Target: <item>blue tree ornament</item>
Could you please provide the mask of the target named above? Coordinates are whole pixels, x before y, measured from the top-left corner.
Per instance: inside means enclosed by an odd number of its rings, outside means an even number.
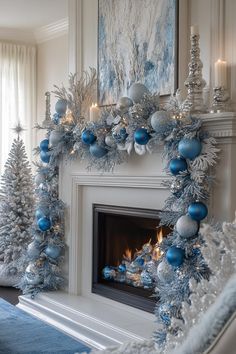
[[[105,156],[107,154],[108,150],[102,146],[97,144],[98,143],[93,143],[95,144],[90,145],[90,149],[89,150],[92,156],[97,158],[101,158]]]
[[[56,102],[55,107],[55,111],[60,115],[64,115],[66,113],[67,105],[67,101],[63,99],[60,99]]]
[[[118,267],[118,271],[122,273],[125,273],[126,271],[126,265],[122,263],[122,265],[121,263]]]
[[[135,131],[134,135],[134,139],[137,144],[142,145],[146,145],[148,142],[150,138],[150,136],[147,130],[148,129],[143,128],[139,128]]]
[[[207,206],[204,203],[200,202],[193,202],[195,203],[191,203],[188,208],[188,212],[192,219],[197,220],[195,221],[200,221],[204,219],[207,216],[208,212]]]
[[[177,267],[182,265],[184,261],[185,255],[185,251],[181,248],[174,246],[172,246],[167,250],[166,257],[167,262],[172,266]]]
[[[47,256],[54,259],[58,258],[61,253],[61,248],[59,246],[55,245],[51,245],[53,244],[46,246],[45,252]]]
[[[51,227],[51,223],[50,219],[46,217],[43,217],[39,219],[37,223],[40,230],[42,231],[46,231],[50,229]]]
[[[43,162],[45,163],[49,163],[50,159],[50,153],[47,151],[43,151],[43,149],[40,153],[40,157]]]
[[[202,145],[199,139],[195,138],[190,139],[188,138],[184,138],[179,142],[178,146],[178,150],[181,156],[187,159],[193,160],[194,159],[199,155],[200,155],[202,149]]]
[[[81,136],[83,143],[88,144],[86,145],[90,145],[93,144],[96,140],[96,136],[92,133],[93,132],[89,130],[85,130],[82,132],[82,136]]]
[[[187,170],[188,166],[186,160],[182,158],[175,158],[171,160],[169,166],[170,172],[174,175],[178,175],[179,173],[184,171]]]
[[[43,151],[47,152],[48,151],[49,141],[48,139],[45,139],[41,141],[40,144],[40,150]]]

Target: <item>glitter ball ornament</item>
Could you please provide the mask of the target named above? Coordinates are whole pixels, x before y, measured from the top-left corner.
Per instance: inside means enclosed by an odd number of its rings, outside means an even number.
[[[176,230],[181,237],[186,238],[192,238],[193,236],[197,236],[199,225],[197,221],[192,219],[189,215],[183,215],[177,220],[176,225]]]
[[[171,159],[169,166],[170,172],[174,175],[178,175],[179,173],[184,171],[187,170],[187,163],[185,159],[181,158],[173,158],[175,159]]]
[[[50,146],[54,147],[58,145],[58,143],[62,140],[63,134],[63,132],[56,130],[52,130],[54,131],[51,131],[49,138],[49,142]]]
[[[140,128],[136,130],[134,134],[134,139],[137,144],[142,145],[146,145],[148,142],[150,138],[150,136],[147,130],[148,129],[142,128]]]
[[[165,133],[170,125],[171,125],[172,121],[171,121],[169,113],[165,111],[156,111],[151,117],[151,125],[155,132],[160,133],[160,134]]]
[[[179,180],[177,179],[171,183],[170,189],[172,193],[176,195],[177,194],[183,189],[183,184],[182,180]]]
[[[49,141],[48,139],[45,139],[41,141],[39,147],[40,145],[40,150],[44,151],[48,151]]]
[[[50,219],[46,217],[43,217],[39,219],[37,223],[40,230],[42,231],[46,231],[50,229],[51,227],[51,223]]]
[[[40,153],[40,157],[43,162],[45,163],[49,163],[50,159],[50,153],[46,151],[43,151],[43,149]]]
[[[161,262],[160,262],[157,268],[157,275],[160,280],[165,283],[167,283],[171,282],[174,278],[174,274],[173,270],[168,263],[164,260]]]
[[[55,259],[58,258],[61,252],[61,248],[59,246],[55,245],[48,245],[45,250],[46,255],[51,258]]]
[[[91,145],[89,150],[92,156],[97,158],[101,158],[105,156],[107,154],[108,150],[102,146],[97,144],[98,143],[95,143]]]
[[[120,110],[125,110],[132,106],[133,106],[133,101],[128,97],[122,97],[118,100],[118,104],[117,105]]]
[[[132,84],[129,90],[129,96],[133,102],[138,103],[140,103],[144,97],[144,95],[149,93],[149,91],[146,87],[146,86],[140,83],[136,83]]]
[[[96,140],[96,136],[91,132],[93,131],[91,131],[87,129],[88,130],[84,130],[82,133],[81,140],[82,138],[83,143],[88,144],[86,145],[90,145],[93,144]]]
[[[167,250],[166,257],[167,262],[172,266],[177,267],[182,265],[184,261],[185,255],[185,251],[181,248],[174,246],[172,246]]]
[[[159,311],[158,309],[159,315],[161,319],[164,323],[165,325],[169,326],[171,323],[171,306],[168,304],[161,304],[159,307]]]
[[[191,203],[188,208],[188,212],[192,219],[197,220],[195,221],[200,221],[204,219],[207,216],[208,212],[207,206],[204,203],[200,202],[193,202],[195,203]]]
[[[114,147],[116,144],[115,140],[112,135],[107,135],[105,138],[105,144],[110,147]]]
[[[35,258],[39,257],[40,253],[39,243],[34,241],[32,242],[28,245],[28,256],[31,258]]]
[[[55,107],[55,111],[60,115],[64,115],[66,113],[67,107],[67,101],[63,99],[60,99],[56,102]]]
[[[199,155],[200,155],[202,149],[202,145],[199,139],[195,138],[189,139],[190,138],[185,138],[181,140],[178,145],[178,150],[181,156],[187,159],[193,160],[194,159]]]
[[[144,269],[141,273],[140,278],[140,280],[142,284],[145,287],[143,288],[148,288],[148,289],[152,288],[153,284],[152,278],[150,274],[151,273],[149,273],[145,270]]]

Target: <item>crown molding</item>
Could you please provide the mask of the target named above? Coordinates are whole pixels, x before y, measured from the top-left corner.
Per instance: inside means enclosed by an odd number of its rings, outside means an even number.
[[[47,41],[64,35],[68,33],[68,18],[65,18],[58,21],[52,23],[48,25],[40,27],[33,31],[34,37],[37,44],[42,43]]]
[[[14,41],[27,43],[34,44],[35,42],[35,38],[32,32],[33,31],[27,30],[18,29],[12,28],[0,28],[0,40],[7,41]]]

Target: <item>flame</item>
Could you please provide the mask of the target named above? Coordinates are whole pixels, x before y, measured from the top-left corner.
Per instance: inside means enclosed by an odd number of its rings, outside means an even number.
[[[127,248],[124,253],[123,257],[131,261],[132,257],[132,250],[128,248]]]
[[[163,239],[163,231],[161,227],[160,231],[157,231],[157,241],[160,245],[162,243]]]
[[[97,107],[97,103],[92,103],[91,109],[92,108]]]
[[[152,256],[153,260],[157,260],[160,259],[163,254],[163,250],[162,252],[159,246],[162,243],[163,239],[163,232],[162,228],[158,231],[157,232],[157,242],[154,247],[153,249],[153,253]]]

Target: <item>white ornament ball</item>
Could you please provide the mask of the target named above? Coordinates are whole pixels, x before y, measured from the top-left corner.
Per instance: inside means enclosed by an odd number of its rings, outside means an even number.
[[[114,147],[116,144],[116,143],[113,137],[111,136],[113,135],[107,135],[105,138],[105,144],[110,147]]]
[[[49,138],[49,142],[50,146],[55,147],[60,141],[63,135],[63,132],[57,130],[53,130],[50,134]]]
[[[150,93],[146,86],[140,83],[136,83],[132,84],[129,90],[129,96],[133,102],[138,103],[142,100],[145,94],[149,94]]]
[[[171,282],[173,280],[174,276],[173,268],[164,260],[161,262],[160,262],[157,268],[157,275],[159,279],[163,282]]]
[[[151,117],[151,125],[155,132],[162,133],[166,131],[170,123],[170,116],[168,112],[166,111],[158,111],[154,113],[153,114]]]
[[[198,234],[199,225],[198,222],[194,220],[188,215],[182,215],[177,221],[176,226],[176,230],[181,237],[186,238],[190,238]]]

